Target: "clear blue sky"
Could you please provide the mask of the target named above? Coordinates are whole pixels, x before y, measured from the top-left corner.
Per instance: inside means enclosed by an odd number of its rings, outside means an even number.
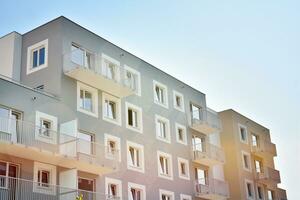
[[[300,1],[281,0],[223,1],[212,0],[208,1],[137,1],[131,0],[87,1],[21,1],[1,1],[0,8],[0,36],[14,30],[23,33],[58,16],[63,15],[91,30],[118,45],[205,93],[209,106],[219,111],[229,108],[235,109],[271,129],[272,139],[277,145],[278,155],[275,166],[281,171],[282,181],[282,187],[287,189],[289,200],[300,200],[299,184],[300,176],[300,105],[300,11]]]

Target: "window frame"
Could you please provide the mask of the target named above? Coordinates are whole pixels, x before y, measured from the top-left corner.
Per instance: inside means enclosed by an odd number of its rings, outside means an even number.
[[[89,86],[77,81],[77,111],[78,111],[85,114],[98,118],[98,90],[95,88]],[[81,90],[87,91],[91,93],[92,97],[92,111],[89,111],[85,109],[81,108],[80,101],[81,103],[81,98],[80,96]]]
[[[144,150],[144,146],[142,145],[131,141],[127,141],[127,150],[126,148],[127,156],[127,169],[143,173],[145,173],[145,163]],[[140,165],[142,166],[135,166],[131,165],[131,157],[130,150],[129,152],[130,147],[138,150],[139,152],[139,157]]]
[[[116,97],[103,92],[102,93],[102,119],[108,122],[121,126],[122,122],[121,117],[121,101],[120,99]],[[105,105],[105,100],[107,100],[111,101],[115,103],[116,107],[115,112],[116,110],[116,119],[112,119],[106,116]]]
[[[183,112],[185,112],[184,96],[183,94],[175,90],[173,90],[173,105],[176,110]],[[181,107],[178,107],[177,105],[177,101],[176,97],[180,97],[181,99],[181,105],[182,103]]]
[[[33,179],[36,184],[34,184],[33,188],[33,192],[37,193],[41,193],[45,194],[54,195],[56,194],[56,189],[55,184],[56,186],[57,169],[55,165],[52,165],[38,162],[34,161],[33,174]],[[39,186],[38,177],[39,170],[40,171],[48,171],[50,176],[49,179],[50,179],[49,187],[47,187]]]
[[[178,174],[179,178],[187,180],[190,180],[189,164],[189,161],[186,159],[179,157],[177,158],[178,166]],[[181,163],[184,163],[185,165],[186,171],[186,175],[182,174],[181,167]]]
[[[246,126],[239,123],[238,126],[238,130],[240,141],[241,142],[245,144],[248,144],[248,139],[249,141],[248,135],[248,131]],[[243,140],[242,135],[241,129],[244,129],[245,131],[246,137],[245,135],[246,139],[247,140]]]
[[[105,149],[105,158],[108,159],[113,160],[113,158],[109,155],[108,148],[108,141],[114,141],[116,143],[116,147],[118,152],[117,151],[118,155],[118,159],[120,163],[121,161],[121,145],[120,138],[116,136],[111,135],[106,133],[104,133],[104,144],[106,148]]]
[[[156,139],[160,140],[161,141],[165,142],[169,144],[171,143],[171,138],[170,127],[170,123],[169,119],[166,118],[156,114],[155,117],[155,125]],[[158,121],[163,121],[161,122],[165,123],[166,138],[162,138],[158,132]]]
[[[244,170],[250,172],[251,172],[252,168],[251,156],[249,152],[243,151],[241,151],[242,159],[242,165]],[[250,160],[247,161],[249,166],[248,169],[245,165],[244,155],[245,156]]]
[[[141,199],[139,200],[146,200],[146,187],[143,185],[131,182],[128,182],[128,200],[134,200],[131,197],[131,188],[137,189],[141,191],[142,193],[141,195]]]
[[[101,74],[108,79],[113,80],[117,82],[120,82],[120,62],[117,60],[103,53],[101,55]],[[105,66],[105,62],[108,62],[114,65],[115,69],[114,68],[115,77],[111,79],[112,78],[107,77],[107,74],[106,74],[104,66]]]
[[[124,65],[124,69],[125,71],[124,75],[124,79],[127,80],[127,71],[133,74],[137,77],[136,83],[137,85],[136,84],[137,89],[138,90],[134,91],[137,96],[141,96],[141,73],[138,71],[132,68],[127,65]]]
[[[245,190],[247,198],[247,200],[254,200],[255,198],[255,197],[254,182],[251,180],[245,179]],[[248,185],[249,184],[250,184],[252,196],[249,196]]]
[[[57,143],[58,131],[57,133],[58,127],[58,120],[56,116],[54,116],[38,111],[36,111],[36,115],[35,124],[36,128],[35,129],[35,140],[38,140],[47,143],[51,144],[55,144]],[[43,120],[51,122],[51,129],[49,130],[48,131],[52,132],[56,133],[52,135],[52,137],[45,136],[40,134],[41,126],[41,121]]]
[[[163,200],[162,197],[162,195],[166,195],[171,197],[171,200],[175,200],[175,196],[174,192],[168,190],[160,189],[159,190],[159,200]]]
[[[35,72],[45,68],[48,67],[48,39],[46,39],[27,47],[27,66],[26,75],[28,75]],[[32,55],[34,51],[38,49],[38,52],[41,48],[45,48],[45,52],[44,63],[45,64],[39,65],[33,68],[32,64],[33,62],[33,57]],[[39,53],[38,56],[39,58]]]
[[[186,126],[183,125],[176,122],[175,123],[176,139],[177,143],[184,144],[182,145],[187,145],[187,130]],[[185,134],[183,136],[184,140],[182,141],[180,140],[178,130],[181,129],[183,130],[183,134]]]
[[[143,116],[142,118],[143,111],[142,113],[142,108],[128,102],[125,102],[125,107],[126,123],[126,128],[127,128],[134,131],[139,133],[143,133]],[[136,127],[132,127],[134,126],[129,125],[129,121],[128,110],[130,109],[134,110],[137,114],[137,124],[138,126]]]
[[[189,195],[184,194],[180,194],[180,200],[192,200],[192,197]]]
[[[163,107],[167,109],[169,108],[168,103],[168,89],[166,85],[159,82],[155,80],[153,80],[153,97],[154,103]],[[156,99],[156,86],[160,88],[164,91],[163,93],[163,97],[165,101],[166,102],[162,102],[162,103]]]
[[[158,177],[170,180],[173,180],[173,165],[172,156],[171,154],[160,151],[157,151],[157,161],[158,173]],[[161,168],[160,157],[163,157],[167,159],[168,161],[168,170],[169,174],[162,173],[161,170],[162,170]]]
[[[105,177],[105,193],[108,197],[109,195],[109,193],[108,188],[109,184],[113,184],[117,186],[117,197],[120,199],[122,199],[122,182],[121,180],[107,177]]]

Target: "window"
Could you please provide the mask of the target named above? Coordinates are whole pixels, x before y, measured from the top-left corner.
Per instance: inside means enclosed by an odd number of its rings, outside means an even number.
[[[120,138],[118,137],[107,134],[104,135],[104,140],[106,147],[106,153],[105,155],[107,159],[116,159],[116,158],[120,161],[121,161],[121,157]]]
[[[143,145],[142,145],[128,141],[127,142],[127,165],[128,169],[129,169],[140,172],[144,173],[144,149]]]
[[[143,129],[142,116],[142,110],[141,108],[127,102],[125,103],[125,107],[127,114],[126,123],[126,127],[132,130],[142,133]]]
[[[103,116],[103,120],[119,125],[121,125],[121,103],[120,99],[110,95],[103,93],[102,94],[102,102]]]
[[[251,135],[252,139],[252,146],[255,147],[259,147],[259,136],[258,136],[254,134]]]
[[[195,168],[195,177],[197,184],[204,185],[208,185],[208,171],[204,169],[199,168]]]
[[[154,98],[154,103],[155,103],[162,106],[166,108],[168,108],[168,96],[167,87],[164,85],[156,81],[153,81]]]
[[[258,198],[259,200],[263,200],[264,199],[264,195],[262,186],[257,186],[257,190]]]
[[[193,151],[200,152],[205,152],[205,139],[204,137],[200,137],[196,135],[193,135],[192,137],[192,141]]]
[[[275,198],[274,192],[271,190],[267,190],[267,197],[268,199],[266,200],[274,200]]]
[[[125,80],[127,84],[128,87],[132,89],[135,93],[136,95],[141,96],[141,83],[140,72],[137,71],[133,69],[126,65],[125,66]]]
[[[190,195],[180,194],[180,200],[192,200],[192,197]]]
[[[254,199],[254,192],[253,185],[253,181],[247,180],[245,180],[245,185],[246,189],[247,199]]]
[[[248,137],[247,130],[246,126],[239,124],[238,127],[239,127],[240,141],[246,144],[248,144]]]
[[[55,195],[56,189],[54,185],[56,184],[56,175],[57,177],[56,170],[56,166],[42,163],[36,162],[34,162],[34,182],[36,182],[36,184],[34,186],[33,191],[39,193],[44,193],[48,194]]]
[[[145,186],[134,183],[128,182],[128,200],[145,200],[146,198],[146,193]]]
[[[94,57],[95,57],[93,53],[89,52],[85,49],[76,44],[73,43],[71,47],[71,61],[75,64],[84,67],[88,69],[92,69],[93,67],[94,61]]]
[[[156,138],[162,141],[169,143],[171,143],[170,133],[170,129],[169,120],[165,118],[158,115],[155,115],[156,132]]]
[[[93,155],[95,152],[95,135],[93,134],[81,131],[79,132],[78,133],[78,145],[77,143],[78,152],[81,153],[89,155]]]
[[[37,111],[36,112],[36,124],[35,139],[40,141],[48,143],[55,144],[58,142],[56,141],[58,136],[57,133],[57,117],[53,116]]]
[[[98,117],[98,90],[89,86],[86,85],[79,82],[77,82],[77,110],[83,113],[90,115],[94,117]]]
[[[258,160],[255,160],[255,169],[256,173],[262,173],[262,162]]]
[[[106,177],[105,180],[105,192],[108,199],[114,198],[118,199],[122,199],[122,182],[119,180]]]
[[[28,46],[27,53],[27,75],[31,73],[35,72],[39,70],[47,67],[48,57],[48,39],[47,39],[40,42],[29,47]]]
[[[93,179],[78,177],[77,182],[78,180],[78,189],[83,191],[79,191],[79,193],[83,193],[82,195],[84,196],[85,191],[95,192],[95,180]]]
[[[177,142],[182,144],[187,145],[187,140],[186,127],[180,124],[176,123],[175,122],[176,138]]]
[[[184,98],[182,94],[174,90],[173,91],[173,102],[174,108],[182,112],[184,112],[185,111],[184,106]]]
[[[179,178],[186,179],[186,180],[190,180],[189,169],[189,164],[188,160],[178,157],[178,166]]]
[[[172,161],[172,156],[169,154],[162,152],[158,151],[157,153],[158,157],[158,176],[162,178],[167,178],[165,179],[173,180],[173,176]]]
[[[115,81],[119,82],[119,68],[120,64],[119,61],[116,60],[104,54],[102,54],[102,75],[109,79],[115,80]]]
[[[175,193],[170,191],[159,189],[159,196],[160,194],[159,200],[173,200],[175,199],[174,194]]]
[[[195,121],[199,121],[203,120],[203,116],[202,109],[201,107],[194,104],[191,104],[191,115],[193,123]]]
[[[9,140],[15,142],[17,142],[17,135],[19,132],[20,126],[22,121],[20,121],[22,118],[22,113],[19,111],[14,110],[9,108],[3,107],[0,106],[0,125],[1,123],[0,130],[0,131],[8,135],[4,137],[2,137],[2,140]]]
[[[244,170],[251,172],[251,164],[250,160],[251,158],[249,153],[242,151],[242,156],[243,166]]]
[[[9,178],[14,179],[19,177],[19,165],[17,165],[12,163],[1,161],[0,162],[0,188],[8,188],[14,185],[12,183],[11,185],[11,180],[9,180]]]

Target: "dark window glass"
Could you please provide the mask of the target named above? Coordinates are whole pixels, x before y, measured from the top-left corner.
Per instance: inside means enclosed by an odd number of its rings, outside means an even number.
[[[38,66],[38,51],[37,50],[33,52],[33,60],[32,67],[34,68]]]
[[[39,52],[39,65],[41,65],[45,64],[45,48],[44,47],[40,49]]]

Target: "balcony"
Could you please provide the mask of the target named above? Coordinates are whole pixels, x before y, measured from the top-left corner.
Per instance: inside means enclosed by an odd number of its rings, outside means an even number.
[[[276,145],[273,143],[269,141],[265,140],[262,141],[257,143],[253,142],[252,141],[251,152],[254,154],[261,157],[267,154],[268,155],[276,156],[277,154]]]
[[[80,49],[76,49],[64,55],[64,65],[63,70],[66,75],[72,78],[98,89],[120,98],[132,95],[135,92],[131,83],[129,79],[125,78],[125,72],[123,67],[118,64],[106,66],[103,61],[101,55],[93,54],[87,54],[86,50]]]
[[[263,168],[262,172],[256,173],[256,180],[261,183],[269,185],[279,184],[281,182],[280,175],[279,171],[269,167],[264,167],[266,168]]]
[[[193,161],[200,164],[208,166],[212,166],[218,164],[224,164],[225,162],[225,154],[223,150],[219,147],[216,146],[212,144],[206,143],[200,143],[193,146],[192,151]]]
[[[103,145],[81,139],[37,126],[30,122],[0,117],[0,152],[6,154],[31,160],[33,159],[36,161],[43,162],[68,168],[75,168],[81,171],[87,171],[91,173],[98,174],[108,173],[116,170],[118,165],[118,150],[111,151],[110,159],[105,158],[105,152],[108,152],[107,147]]]
[[[209,199],[214,200],[222,200],[226,198],[229,198],[229,187],[227,182],[221,180],[213,179],[203,180],[205,179],[200,179],[195,181],[195,196],[199,198]]]
[[[36,182],[29,180],[4,176],[0,176],[0,199],[3,200],[62,200],[99,200],[120,200],[120,198],[118,197],[109,196],[104,194],[82,190],[63,187],[55,185],[51,185],[41,186]]]
[[[191,128],[195,130],[208,135],[209,134],[217,132],[221,130],[221,122],[217,112],[214,111],[208,108],[206,109],[201,109],[192,111],[191,122]]]
[[[286,190],[279,188],[277,188],[276,192],[276,196],[278,200],[287,200],[287,197]]]

